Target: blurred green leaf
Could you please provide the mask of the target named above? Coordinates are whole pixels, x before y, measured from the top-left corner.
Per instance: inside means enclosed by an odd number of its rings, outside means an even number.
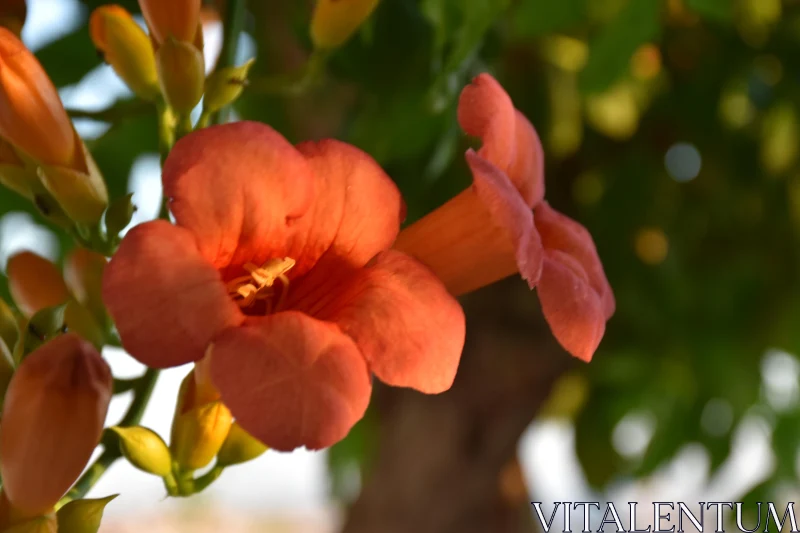
[[[587,407],[580,412],[575,422],[575,451],[588,481],[590,485],[596,488],[602,488],[617,474],[624,463],[623,459],[613,447],[611,437],[614,428],[624,414],[618,409],[609,409],[613,403],[609,401],[607,394],[608,390],[594,389],[587,401]]]
[[[639,46],[658,37],[661,29],[659,23],[661,8],[661,0],[630,0],[614,20],[601,29],[600,33],[590,40],[588,63],[579,76],[579,87],[586,93],[594,93],[601,92],[608,88],[627,71],[632,56]]]
[[[586,14],[586,0],[525,0],[517,3],[510,17],[511,25],[511,33],[513,37],[522,38],[528,38],[535,37],[549,33],[565,31],[582,23]]]
[[[703,17],[716,22],[726,23],[730,23],[732,18],[734,5],[730,0],[686,0],[686,6],[697,12]]]
[[[511,0],[423,0],[421,7],[422,12],[434,28],[433,70],[437,75],[431,90],[431,96],[435,109],[444,110],[460,90],[460,80],[483,41],[484,36],[498,18],[509,6]]]
[[[101,60],[90,39],[87,27],[83,26],[69,34],[49,44],[37,52],[36,56],[55,85],[59,88],[77,83],[93,69],[102,64]]]
[[[111,199],[115,199],[126,194],[131,167],[136,159],[144,153],[158,153],[157,124],[155,112],[151,114],[138,116],[119,122],[103,135],[91,143],[91,151],[107,183]]]
[[[797,479],[796,470],[797,453],[800,446],[800,409],[793,412],[779,416],[775,425],[772,436],[773,444],[773,448],[777,460],[776,469],[776,473],[782,481],[794,482]]]

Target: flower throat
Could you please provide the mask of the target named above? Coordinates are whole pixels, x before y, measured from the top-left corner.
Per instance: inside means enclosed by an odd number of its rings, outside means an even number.
[[[251,315],[266,315],[281,309],[287,297],[290,282],[286,274],[297,264],[294,259],[286,257],[270,259],[260,267],[252,263],[247,263],[242,267],[249,273],[231,280],[226,285],[229,294],[244,312]],[[281,285],[279,288],[274,285],[279,281]]]

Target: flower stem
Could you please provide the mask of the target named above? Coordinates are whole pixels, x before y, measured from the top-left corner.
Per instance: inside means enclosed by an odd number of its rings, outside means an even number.
[[[59,507],[71,501],[83,498],[86,494],[116,460],[122,457],[116,437],[112,436],[112,432],[107,432],[102,441],[104,450],[100,456],[82,476],[64,498],[59,502]],[[133,388],[134,398],[126,413],[118,425],[124,427],[136,425],[140,422],[153,391],[159,373],[157,369],[148,368]]]
[[[319,50],[314,50],[300,72],[294,75],[287,75],[269,76],[251,80],[248,84],[248,90],[264,94],[272,94],[288,96],[297,96],[306,92],[318,82],[322,75],[329,55],[327,51]]]
[[[235,64],[237,56],[239,38],[244,26],[246,11],[245,0],[228,0],[223,26],[223,42],[217,69],[227,68]],[[229,108],[225,107],[216,113],[212,123],[219,124],[227,122],[229,117]]]
[[[212,469],[205,474],[199,477],[194,480],[194,493],[198,493],[204,490],[220,476],[224,470],[224,467],[217,465],[215,465]]]

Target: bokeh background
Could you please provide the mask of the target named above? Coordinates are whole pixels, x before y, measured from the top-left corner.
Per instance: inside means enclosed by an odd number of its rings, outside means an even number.
[[[617,299],[617,312],[591,365],[575,362],[553,342],[533,294],[515,279],[467,296],[468,343],[454,390],[436,397],[377,387],[369,414],[342,443],[323,453],[266,454],[253,463],[229,469],[206,493],[188,500],[166,500],[160,481],[119,462],[90,494],[123,493],[108,508],[103,531],[185,531],[511,533],[538,531],[529,501],[587,501],[637,501],[651,514],[650,501],[729,501],[791,501],[798,497],[800,426],[800,286],[798,278],[800,233],[800,1],[792,0],[383,0],[368,24],[331,59],[316,82],[290,95],[275,91],[274,77],[300,73],[309,55],[310,0],[250,0],[238,59],[256,58],[250,84],[232,116],[267,122],[293,141],[334,136],[363,148],[381,163],[404,191],[410,222],[447,200],[470,182],[462,154],[471,142],[460,133],[455,112],[459,91],[477,72],[492,72],[537,129],[545,145],[547,200],[591,229]],[[22,36],[50,74],[107,180],[113,198],[133,190],[138,222],[156,216],[160,199],[155,111],[138,103],[94,51],[85,25],[96,0],[28,0],[29,16]],[[12,193],[0,190],[0,267],[15,250],[30,249],[58,261],[73,246]],[[163,372],[143,423],[167,435],[178,384],[188,369]],[[210,68],[223,38],[218,12],[225,2],[209,2],[205,15],[206,56]],[[105,351],[117,376],[135,376],[142,368],[121,351]],[[113,402],[109,422],[119,419],[128,397]],[[128,10],[138,12],[135,0],[122,0]]]

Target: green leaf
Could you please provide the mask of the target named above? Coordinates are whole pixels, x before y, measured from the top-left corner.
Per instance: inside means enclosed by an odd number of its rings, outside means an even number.
[[[485,35],[497,19],[509,6],[511,0],[424,0],[420,8],[434,29],[433,71],[438,74],[430,93],[436,110],[440,111],[447,107],[448,103],[459,93],[462,84],[461,80],[483,42]]]
[[[622,9],[615,19],[605,26],[599,34],[590,41],[588,63],[579,76],[579,87],[586,93],[596,93],[605,91],[626,72],[629,67],[630,60],[637,48],[641,45],[657,38],[660,31],[660,0],[629,0],[628,4]]]
[[[795,482],[796,476],[795,467],[798,449],[800,445],[800,411],[796,411],[779,417],[775,426],[772,437],[773,445],[773,449],[777,461],[775,474],[781,479],[791,482]]]
[[[109,194],[113,200],[127,193],[128,180],[133,163],[142,153],[158,153],[157,121],[154,112],[123,120],[114,126],[102,136],[91,143],[90,147],[92,154],[100,169],[108,186]]]
[[[71,33],[49,44],[37,52],[36,56],[57,88],[77,83],[87,74],[102,63],[89,36],[88,28],[84,24]]]
[[[619,472],[624,463],[623,459],[614,448],[612,444],[612,435],[614,427],[622,417],[620,410],[613,402],[606,400],[607,389],[597,389],[593,390],[586,403],[586,407],[578,416],[575,423],[575,441],[576,453],[588,482],[593,488],[602,488]]]
[[[703,17],[714,22],[730,23],[733,15],[733,7],[734,3],[729,0],[686,0],[686,6],[695,11]]]
[[[516,38],[526,38],[537,37],[549,33],[565,31],[579,24],[586,18],[586,0],[527,0],[516,4],[516,7],[509,18],[511,23],[511,35]]]

